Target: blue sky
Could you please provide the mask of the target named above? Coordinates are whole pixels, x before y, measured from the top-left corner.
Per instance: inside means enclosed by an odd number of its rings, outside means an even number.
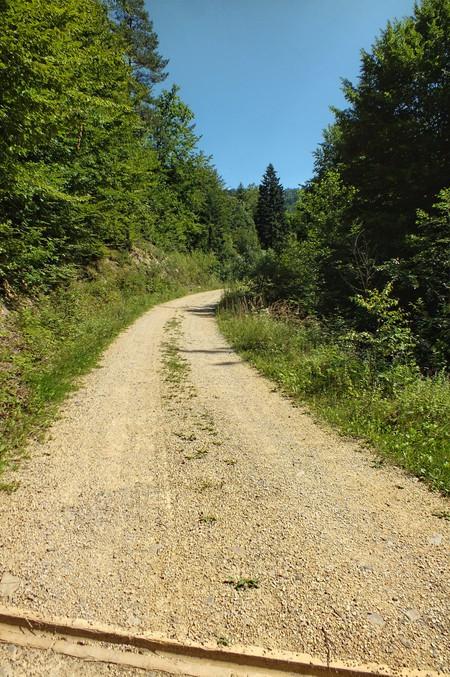
[[[311,178],[313,162],[312,152],[320,141],[323,128],[333,119],[328,106],[343,106],[344,100],[340,91],[340,78],[357,79],[360,48],[368,49],[389,18],[399,18],[412,13],[414,0],[145,0],[160,41],[160,52],[170,60],[165,88],[176,82],[181,88],[181,96],[194,112],[202,149],[213,157],[214,164],[229,186],[259,182],[268,162],[273,163],[285,187],[295,187]]]

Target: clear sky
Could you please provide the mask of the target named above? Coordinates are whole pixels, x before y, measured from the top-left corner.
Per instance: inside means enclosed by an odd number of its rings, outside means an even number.
[[[328,106],[343,106],[344,102],[340,89],[340,78],[357,79],[360,48],[369,48],[376,36],[390,18],[412,14],[414,0],[145,0],[160,41],[160,52],[170,60],[165,88],[176,82],[181,88],[180,95],[196,115],[197,132],[202,135],[201,148],[213,157],[213,162],[229,187],[259,181],[268,163],[273,163],[285,187],[295,187],[311,178],[313,161],[312,153],[321,139],[322,130],[333,119]]]

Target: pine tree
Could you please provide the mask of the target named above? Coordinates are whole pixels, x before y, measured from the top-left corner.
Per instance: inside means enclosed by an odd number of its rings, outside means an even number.
[[[260,242],[263,248],[278,248],[286,237],[287,233],[287,224],[285,215],[284,198],[284,191],[272,164],[269,164],[259,187],[259,194],[255,218],[255,222]]]
[[[106,0],[107,4],[112,12],[112,16],[118,32],[123,39],[126,46],[127,57],[136,79],[150,89],[153,84],[162,82],[168,75],[164,70],[169,62],[158,53],[159,40],[144,4],[144,0]]]

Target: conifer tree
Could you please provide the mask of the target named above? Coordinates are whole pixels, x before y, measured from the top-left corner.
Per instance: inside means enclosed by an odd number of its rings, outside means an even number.
[[[284,193],[283,188],[272,164],[269,164],[259,187],[259,193],[257,207],[255,217],[255,222],[260,242],[263,248],[278,248],[286,237],[287,233],[287,224],[285,215],[284,198]]]
[[[127,56],[134,75],[136,79],[150,89],[153,84],[162,82],[168,75],[164,70],[168,63],[168,59],[164,59],[158,52],[159,40],[144,4],[144,0],[106,0],[110,9],[119,34],[123,38],[126,48]]]

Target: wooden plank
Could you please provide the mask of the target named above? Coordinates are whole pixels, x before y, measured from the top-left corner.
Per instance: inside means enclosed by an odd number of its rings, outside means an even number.
[[[251,647],[219,648],[188,642],[184,643],[143,635],[135,635],[104,625],[93,625],[80,621],[75,622],[57,619],[48,620],[29,613],[0,607],[0,641],[31,648],[48,650],[85,660],[116,664],[148,670],[158,670],[174,675],[189,675],[193,677],[216,677],[249,676],[308,675],[312,677],[334,676],[339,677],[390,677],[395,674],[405,677],[438,677],[431,671],[394,671],[382,666],[351,667],[334,661],[327,665],[307,655],[297,655],[285,652],[265,652]],[[86,639],[90,644],[79,642]],[[105,643],[113,646],[105,648]]]

